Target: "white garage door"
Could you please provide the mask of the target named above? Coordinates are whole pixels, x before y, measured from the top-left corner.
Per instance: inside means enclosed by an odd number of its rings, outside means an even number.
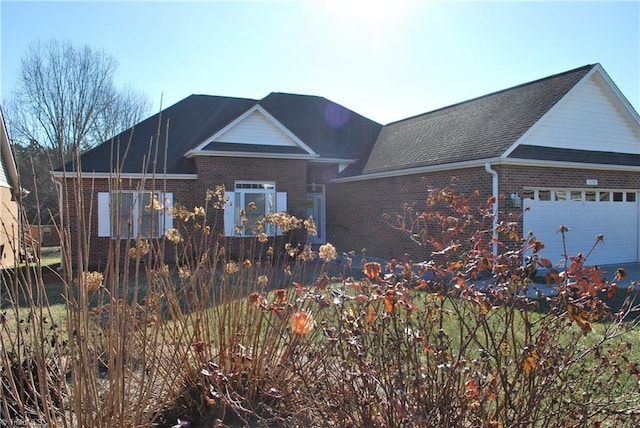
[[[564,225],[570,229],[566,234],[567,255],[574,256],[580,253],[587,254],[592,247],[599,233],[604,235],[604,243],[597,245],[589,257],[587,264],[609,264],[635,262],[639,260],[639,250],[640,232],[639,228],[640,210],[638,192],[622,190],[578,189],[533,189],[524,191],[522,204],[524,209],[523,225],[524,233],[532,231],[539,241],[543,242],[545,246],[540,256],[550,259],[554,264],[562,261],[564,253],[561,234],[557,232],[560,225]]]

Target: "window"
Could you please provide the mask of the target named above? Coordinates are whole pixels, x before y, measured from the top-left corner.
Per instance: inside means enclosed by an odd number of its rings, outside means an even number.
[[[626,197],[626,201],[629,202],[636,202],[636,193],[632,192],[627,192]]]
[[[538,193],[538,200],[543,201],[550,201],[551,199],[551,191],[549,190],[539,190]]]
[[[599,192],[599,201],[604,202],[609,202],[610,200],[610,192],[606,191],[603,191]]]
[[[236,181],[234,192],[226,192],[225,196],[229,204],[225,207],[224,220],[225,236],[233,236],[248,237],[255,236],[258,232],[256,228],[256,222],[267,215],[273,213],[286,211],[286,192],[276,192],[276,187],[274,182],[266,182]],[[279,234],[274,225],[270,224],[266,225],[265,232],[269,236],[273,236]]]
[[[585,200],[589,202],[595,202],[596,200],[596,192],[594,191],[585,191]]]
[[[613,192],[613,201],[616,202],[622,202],[623,200],[623,192]]]
[[[556,190],[554,191],[555,195],[555,200],[558,201],[566,201],[567,199],[567,192],[564,190]]]
[[[101,192],[98,195],[98,235],[102,237],[120,238],[124,239],[140,237],[149,238],[157,238],[162,236],[166,230],[172,227],[172,220],[166,208],[172,206],[172,194],[168,193],[145,191],[120,191],[111,193]]]
[[[571,192],[570,190],[570,195],[571,201],[576,202],[581,202],[582,200],[582,191],[576,191],[572,190]]]

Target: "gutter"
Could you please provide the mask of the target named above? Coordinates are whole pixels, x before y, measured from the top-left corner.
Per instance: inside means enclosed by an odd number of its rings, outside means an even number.
[[[491,163],[487,161],[484,165],[486,172],[492,175],[492,194],[495,200],[493,207],[492,232],[492,251],[494,258],[497,256],[498,248],[498,235],[497,231],[498,217],[498,203],[499,199],[498,190],[498,175],[496,171],[491,168]]]

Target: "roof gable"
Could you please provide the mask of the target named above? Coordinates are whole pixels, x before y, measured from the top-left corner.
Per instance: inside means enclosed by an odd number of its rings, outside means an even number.
[[[81,158],[83,172],[109,173],[116,170],[128,174],[152,173],[185,174],[196,173],[195,164],[183,155],[256,104],[256,100],[204,95],[191,95],[141,122],[111,139],[83,154]],[[65,165],[66,171],[75,171],[75,165],[71,163]]]
[[[604,153],[627,154],[637,158],[640,153],[640,119],[605,73],[601,66],[598,65],[588,74],[552,108],[505,152],[502,156],[520,157],[526,154],[528,159],[535,158],[535,148],[552,148],[558,153],[571,151],[582,154],[576,157],[576,161],[598,163],[609,158],[613,161],[619,160],[624,164],[628,162],[619,156],[605,157]],[[541,159],[548,160],[549,150],[539,150]],[[586,159],[583,153],[591,153]]]
[[[126,174],[148,174],[152,172],[172,174],[196,174],[195,162],[188,157],[199,151],[200,155],[233,156],[276,156],[284,158],[307,158],[315,161],[352,162],[356,159],[366,159],[380,129],[381,125],[322,97],[279,93],[272,93],[261,100],[203,95],[192,95],[152,116],[82,155],[82,171],[89,173],[109,173],[116,170]],[[77,166],[71,162],[63,167],[68,172],[74,172]],[[255,130],[260,130],[269,137],[259,140]],[[55,174],[62,175],[62,167]]]
[[[362,173],[375,173],[469,161],[499,157],[575,86],[594,66],[588,65],[580,68],[521,85],[390,124],[383,127]]]
[[[270,153],[279,155],[285,153],[294,153],[315,156],[315,152],[259,105],[255,105],[226,126],[218,131],[195,148],[186,154],[190,157],[206,153],[211,154],[218,154],[222,152],[227,152],[248,154],[252,153],[258,156],[264,156]]]

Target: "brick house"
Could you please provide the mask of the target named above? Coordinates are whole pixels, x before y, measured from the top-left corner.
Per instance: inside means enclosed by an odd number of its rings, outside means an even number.
[[[83,181],[74,180],[77,165],[69,164],[53,174],[75,198],[74,188],[82,187],[84,212],[77,214],[71,204],[62,204],[72,219],[85,215],[92,225],[85,235],[91,238],[92,260],[104,260],[109,242],[117,235],[144,235],[143,231],[114,227],[113,206],[130,209],[157,239],[173,224],[170,217],[142,218],[153,191],[159,200],[188,207],[201,205],[208,189],[223,183],[233,204],[215,222],[220,233],[238,240],[254,239],[251,227],[236,229],[239,211],[254,202],[258,208],[254,215],[285,211],[300,217],[314,216],[320,233],[311,243],[331,242],[342,251],[366,249],[371,256],[396,257],[415,250],[418,258],[429,256],[383,222],[382,214],[400,211],[403,204],[423,201],[426,194],[425,180],[431,187],[447,186],[455,175],[461,192],[478,191],[484,197],[497,196],[498,209],[524,212],[519,222],[520,232],[531,230],[546,244],[545,256],[557,260],[562,252],[555,229],[562,223],[571,228],[570,252],[588,251],[598,233],[605,233],[605,245],[595,251],[590,260],[599,263],[639,261],[640,118],[600,65],[589,65],[382,126],[322,97],[274,93],[260,100],[192,95],[80,157]]]
[[[190,96],[80,156],[82,179],[78,180],[77,163],[71,162],[53,173],[60,186],[63,214],[61,218],[68,223],[72,242],[90,242],[89,264],[105,267],[112,240],[138,236],[162,239],[164,232],[173,227],[173,218],[165,211],[162,216],[144,209],[155,198],[166,206],[182,205],[190,209],[204,205],[207,191],[224,184],[229,203],[222,216],[212,210],[210,224],[217,225],[216,231],[236,241],[254,240],[253,220],[270,212],[287,212],[300,218],[315,217],[318,235],[309,239],[315,244],[326,242],[325,186],[342,171],[368,154],[380,130],[381,125],[322,97],[272,93],[260,100],[200,95]],[[249,224],[239,229],[241,209],[247,213]],[[85,209],[77,213],[76,204],[67,201],[77,201]],[[278,230],[270,229],[266,233],[277,236]]]
[[[354,249],[366,248],[369,253],[385,257],[398,257],[407,251],[417,258],[427,256],[432,249],[420,249],[386,225],[379,214],[399,212],[405,202],[423,209],[427,186],[440,187],[449,185],[452,175],[458,179],[457,188],[467,194],[477,190],[485,198],[496,196],[499,211],[522,213],[519,223],[520,236],[530,230],[546,245],[542,255],[557,263],[563,253],[561,238],[556,232],[560,224],[569,227],[567,251],[571,256],[589,251],[599,233],[605,234],[604,245],[599,245],[588,260],[597,264],[639,262],[640,118],[600,65],[596,64],[582,67],[386,125],[382,129],[369,157],[360,171],[350,170],[330,184],[327,194],[328,217],[332,223],[327,237],[337,245]]]

